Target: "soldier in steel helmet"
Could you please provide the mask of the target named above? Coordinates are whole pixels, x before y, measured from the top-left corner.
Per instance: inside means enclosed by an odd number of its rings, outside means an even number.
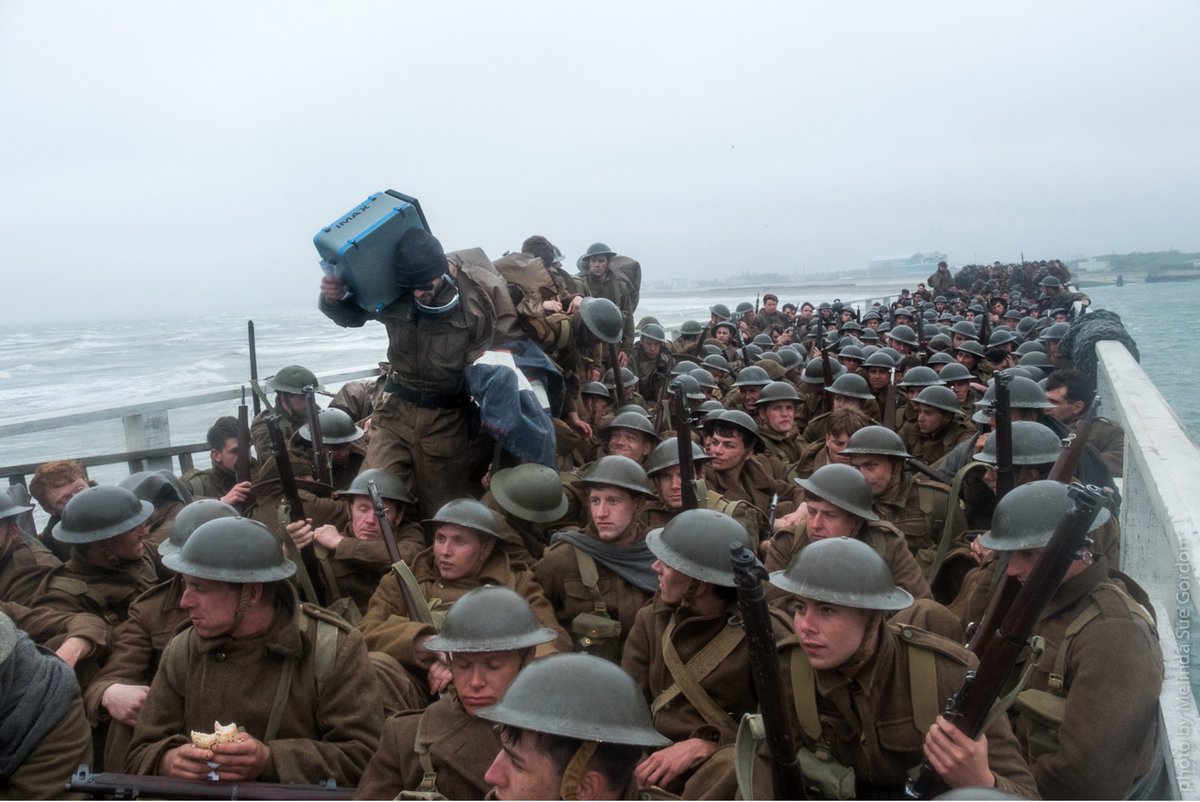
[[[708,438],[706,450],[710,458],[705,464],[703,474],[707,486],[729,501],[736,502],[743,501],[753,506],[764,521],[768,520],[773,496],[778,496],[776,514],[782,517],[793,511],[799,499],[795,486],[776,478],[768,466],[756,456],[763,448],[757,425],[753,418],[740,410],[728,410],[704,421],[704,429]],[[770,537],[770,532],[752,532],[754,536],[761,538]]]
[[[244,518],[219,518],[197,526],[180,550],[163,558],[167,566],[184,577],[180,605],[192,623],[168,643],[138,718],[126,764],[126,771],[202,780],[214,775],[221,780],[317,783],[332,778],[340,785],[355,785],[378,743],[383,716],[380,690],[372,675],[362,635],[337,616],[299,602],[289,580],[297,569],[283,557],[275,538],[261,525]],[[238,724],[238,740],[202,748],[193,745],[188,731],[209,732],[215,721]]]
[[[658,586],[652,570],[653,556],[645,544],[645,507],[655,496],[643,467],[625,456],[603,456],[575,483],[587,493],[588,524],[582,529],[564,529],[554,533],[549,547],[532,569],[552,604],[562,627],[572,633],[577,647],[618,661],[620,648],[633,623],[636,614]]]
[[[735,790],[728,769],[731,752],[720,747],[733,744],[742,714],[755,712],[759,704],[752,684],[745,681],[749,674],[749,653],[738,613],[729,549],[732,543],[752,544],[742,524],[715,510],[697,509],[683,512],[647,535],[647,544],[654,555],[659,587],[652,601],[640,610],[622,654],[622,668],[634,678],[650,705],[655,728],[673,743],[650,754],[639,765],[635,775],[641,787],[659,786],[684,798],[733,798]],[[772,610],[776,639],[783,640],[788,634],[787,616]]]
[[[975,657],[957,643],[911,625],[894,623],[894,615],[913,604],[912,595],[894,581],[886,562],[871,548],[852,538],[839,537],[815,542],[801,551],[787,567],[772,573],[769,581],[792,599],[793,627],[799,648],[790,650],[782,673],[793,697],[801,749],[800,757],[810,795],[841,799],[838,794],[856,793],[858,798],[901,798],[911,768],[926,758],[948,786],[996,787],[1009,793],[1030,796],[1034,791],[1033,781],[1008,722],[999,715],[975,741],[938,714],[946,699],[960,687],[966,674],[976,665]],[[768,785],[769,771],[756,771],[755,798],[773,798]]]
[[[1039,795],[1045,799],[1148,798],[1138,781],[1154,766],[1157,706],[1165,669],[1150,602],[1140,587],[1112,570],[1105,557],[1092,553],[1089,543],[1078,553],[1034,629],[1047,646],[1027,684],[1014,703],[1014,727],[1033,772]],[[983,547],[1008,553],[1007,575],[1025,583],[1070,503],[1065,484],[1039,480],[1014,489],[998,503],[991,530],[980,539]]]
[[[802,401],[791,382],[771,382],[764,387],[756,403],[756,416],[760,434],[766,453],[776,465],[786,467],[795,464],[799,459],[805,442],[796,423],[796,411]]]
[[[340,326],[360,327],[369,319],[381,320],[388,331],[389,344],[387,360],[391,368],[383,404],[375,412],[365,466],[385,469],[400,476],[418,497],[421,514],[430,514],[448,500],[468,495],[472,488],[470,472],[471,457],[464,369],[497,342],[498,329],[503,337],[513,333],[515,313],[505,291],[502,299],[481,282],[479,270],[458,260],[452,264],[437,239],[422,229],[411,229],[403,235],[396,249],[395,276],[405,293],[383,310],[370,314],[349,298],[345,282],[329,274],[322,278],[319,309]]]
[[[410,563],[426,546],[425,536],[419,524],[404,517],[415,514],[416,502],[400,478],[381,469],[365,469],[346,488],[335,495],[344,501],[346,524],[340,528],[330,524],[314,526],[312,518],[287,524],[286,531],[299,549],[312,549],[320,569],[311,577],[326,606],[346,598],[360,614],[366,611],[368,603],[380,580],[389,570],[392,563],[370,494],[368,482],[375,482],[385,510],[385,516],[393,531],[401,560]],[[347,617],[351,617],[347,607],[340,611]]]
[[[117,770],[123,766],[134,728],[166,645],[188,619],[187,613],[179,607],[184,588],[182,576],[174,573],[170,578],[143,593],[130,605],[128,618],[114,629],[109,659],[84,690],[83,698],[88,719],[103,735],[104,751],[101,765]],[[184,507],[177,516],[168,539],[159,546],[160,557],[176,553],[200,525],[219,518],[235,518],[239,513],[230,505],[215,499],[200,499]]]
[[[881,520],[873,510],[874,499],[870,486],[861,473],[850,465],[830,464],[819,469],[806,479],[796,480],[804,494],[804,504],[795,515],[780,524],[766,551],[764,563],[768,569],[781,569],[811,542],[840,537],[856,538],[868,544],[885,559],[897,582],[917,599],[933,598],[929,586],[920,567],[906,545],[903,534],[892,524]]]
[[[850,409],[861,412],[873,421],[877,421],[882,417],[881,408],[876,401],[867,381],[860,375],[848,371],[836,378],[829,387],[824,388],[825,393],[830,400],[831,411],[817,415],[809,420],[803,431],[802,439],[809,443],[823,440],[826,434],[830,415],[839,410]]]
[[[290,365],[279,369],[277,373],[266,380],[275,391],[275,404],[255,416],[250,425],[251,437],[256,453],[261,456],[271,453],[271,439],[265,420],[269,414],[279,415],[279,425],[286,441],[306,420],[306,407],[305,390],[310,387],[317,391],[325,391],[311,370],[299,365]]]
[[[35,595],[35,605],[60,610],[88,612],[104,619],[112,627],[124,620],[134,599],[159,581],[153,556],[143,543],[148,531],[145,524],[153,512],[153,505],[140,499],[131,491],[117,486],[100,486],[83,490],[68,502],[53,532],[56,539],[71,546],[71,558],[44,577]]]
[[[556,470],[534,463],[525,463],[495,472],[491,478],[488,491],[481,500],[495,515],[498,528],[505,534],[503,547],[512,560],[530,565],[540,559],[549,543],[553,532],[578,520],[581,516],[579,505],[572,503],[574,496],[564,492],[564,479]]]
[[[497,800],[544,799],[627,799],[636,794],[634,771],[646,747],[664,747],[668,741],[653,728],[645,701],[633,680],[616,665],[590,654],[553,655],[533,662],[521,671],[498,703],[478,711],[480,718],[497,723],[502,747],[485,775]]]
[[[954,392],[945,386],[935,385],[923,388],[912,403],[916,408],[917,419],[901,427],[900,436],[909,452],[913,457],[931,465],[939,461],[960,443],[971,438],[974,433],[964,422],[964,414]]]
[[[429,643],[429,648],[447,655],[452,681],[450,691],[424,710],[407,711],[385,721],[380,744],[356,789],[356,799],[391,799],[402,791],[439,794],[448,799],[483,799],[491,787],[483,778],[502,744],[492,722],[477,717],[478,710],[498,703],[523,666],[532,661],[536,646],[554,641],[558,633],[541,625],[527,601],[508,587],[485,586],[469,591],[448,612],[440,632]]]
[[[450,684],[451,676],[445,655],[428,646],[447,610],[472,589],[485,585],[498,585],[510,588],[527,600],[545,626],[556,628],[555,611],[534,574],[523,564],[512,562],[500,544],[504,535],[491,511],[478,500],[464,498],[445,503],[427,523],[433,545],[415,556],[410,564],[413,581],[402,588],[395,572],[384,575],[372,596],[360,627],[370,648],[391,655],[432,694],[440,693]],[[405,591],[423,599],[432,614],[433,623],[424,622],[409,604]],[[570,647],[565,632],[556,629],[559,639],[557,643],[541,648],[541,653]]]
[[[670,369],[674,361],[667,346],[669,342],[662,326],[657,323],[647,323],[641,329],[629,366],[637,378],[639,394],[651,404],[648,408],[651,413],[655,412],[659,398],[668,380]]]
[[[633,349],[633,328],[635,307],[634,288],[624,274],[611,268],[610,260],[618,254],[603,243],[598,242],[592,244],[580,259],[580,277],[589,297],[605,298],[613,302],[621,312],[623,320],[622,333],[618,355],[619,366],[626,366]],[[597,364],[608,364],[607,354],[596,359]]]
[[[29,534],[22,531],[23,521],[32,510],[31,506],[17,503],[8,492],[0,492],[0,602],[12,602],[24,605],[31,604],[43,579],[62,563],[51,552]]]
[[[858,430],[872,424],[872,420],[862,411],[846,408],[829,414],[824,437],[803,447],[799,460],[788,470],[788,479],[806,478],[820,468],[830,464],[849,464],[849,457],[841,454],[849,442],[850,437]]]

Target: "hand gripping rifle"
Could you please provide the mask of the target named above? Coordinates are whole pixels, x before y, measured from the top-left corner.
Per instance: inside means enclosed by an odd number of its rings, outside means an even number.
[[[317,404],[315,396],[316,387],[310,385],[303,388],[308,426],[310,443],[313,451],[314,465],[314,473],[316,481],[332,486],[333,484],[330,454],[324,447],[323,436],[321,429],[319,416],[320,410]]]
[[[412,620],[427,624],[434,624],[434,620],[427,602],[419,590],[419,586],[409,567],[402,561],[392,527],[387,517],[387,511],[375,481],[368,480],[367,485],[377,521],[402,595],[408,608]]]
[[[1001,371],[995,374],[995,404],[994,409],[995,429],[991,436],[996,438],[997,471],[996,484],[997,502],[1013,489],[1015,480],[1013,464],[1012,441],[1012,427],[1009,386],[1013,376],[1007,371]]]
[[[671,384],[670,390],[671,394],[672,414],[675,419],[680,473],[683,510],[697,509],[699,505],[695,468],[692,457],[691,412],[688,407],[684,383],[677,377]]]
[[[786,711],[790,709],[791,701],[784,698],[779,659],[763,587],[767,572],[752,550],[741,543],[729,544],[740,617],[743,624],[753,682],[757,696],[771,762],[774,785],[772,799],[801,800],[806,798],[795,742]]]
[[[610,361],[612,365],[614,384],[616,392],[616,402],[614,406],[614,412],[619,410],[627,403],[625,395],[625,387],[619,363],[619,352],[616,344],[609,344],[608,348]]]
[[[236,782],[180,779],[157,776],[102,772],[94,773],[85,763],[77,769],[66,784],[66,790],[87,795],[91,798],[138,799],[171,799],[194,800],[206,799],[249,800],[348,800],[353,798],[355,789],[349,786],[339,787],[331,779],[321,784],[304,784],[253,782]]]
[[[1099,487],[1074,485],[1068,491],[1073,504],[1061,520],[1026,581],[1022,583],[1011,605],[1005,612],[1000,625],[981,632],[978,669],[967,673],[960,688],[948,702],[942,715],[971,738],[978,738],[988,722],[993,704],[1006,688],[1012,669],[1026,647],[1045,608],[1057,590],[1071,564],[1087,543],[1087,534],[1106,497]],[[906,785],[906,795],[911,799],[931,799],[943,790],[944,783],[926,760],[917,776]]]
[[[271,440],[273,453],[288,511],[289,523],[306,520],[305,510],[300,496],[289,453],[279,423],[280,415],[272,413],[267,416],[265,420]],[[312,570],[316,571],[315,558],[310,549],[302,555],[290,536],[284,531],[280,539],[297,569],[297,574],[305,599],[318,607],[321,603],[310,576],[310,567],[306,560],[313,562]]]

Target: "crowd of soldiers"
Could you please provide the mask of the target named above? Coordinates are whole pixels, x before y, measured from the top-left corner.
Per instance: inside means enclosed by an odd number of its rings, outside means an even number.
[[[492,265],[416,229],[399,242],[394,273],[406,293],[383,310],[363,310],[340,278],[321,279],[319,310],[345,327],[382,321],[390,343],[378,380],[349,383],[313,415],[314,373],[292,364],[273,376],[274,403],[247,425],[223,416],[207,433],[212,467],[181,476],[151,471],[98,487],[73,459],[40,465],[28,490],[51,519],[39,535],[31,531],[31,502],[0,493],[0,645],[6,794],[58,798],[77,765],[178,780],[318,784],[330,780],[364,798],[535,799],[778,798],[767,749],[742,723],[769,703],[789,718],[807,793],[828,798],[902,797],[911,770],[925,762],[943,785],[1043,798],[1126,798],[1155,778],[1155,720],[1164,667],[1150,606],[1138,584],[1120,572],[1115,476],[1121,476],[1123,437],[1116,423],[1095,419],[1074,478],[1108,490],[1108,504],[1037,622],[1041,657],[1024,656],[1024,685],[974,739],[940,713],[978,660],[963,644],[1004,577],[1024,583],[1070,504],[1067,484],[1049,477],[1094,396],[1094,383],[1057,348],[1084,297],[1069,293],[1058,263],[1028,263],[1020,270],[939,271],[891,304],[780,303],[773,292],[683,324],[674,338],[652,317],[635,321],[641,267],[598,242],[565,271],[558,249],[538,235]],[[557,466],[522,461],[478,433],[467,370],[487,350],[532,340],[554,364]],[[763,562],[783,699],[759,698],[729,555],[736,542]],[[1012,442],[996,444],[996,375],[1004,372]],[[998,474],[1011,474],[1013,489],[997,499]]]

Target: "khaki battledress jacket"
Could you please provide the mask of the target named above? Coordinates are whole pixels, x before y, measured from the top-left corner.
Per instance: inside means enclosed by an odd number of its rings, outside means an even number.
[[[379,748],[371,759],[356,790],[355,797],[359,799],[393,799],[403,790],[414,791],[420,786],[424,771],[415,750],[418,734],[428,744],[429,758],[436,774],[436,789],[450,800],[476,800],[485,798],[492,786],[482,779],[501,748],[493,723],[468,714],[455,693],[450,692],[424,710],[409,711],[385,720]]]
[[[976,657],[957,643],[913,627],[886,624],[880,615],[857,653],[838,669],[811,671],[811,681],[797,685],[791,661],[808,662],[801,648],[788,649],[782,674],[793,700],[806,693],[815,703],[821,738],[829,747],[834,761],[854,769],[860,798],[903,798],[909,770],[923,761],[923,741],[930,722],[919,721],[914,709],[910,670],[910,651],[919,650],[932,655],[936,681],[921,696],[935,702],[934,711],[960,687],[967,671],[976,667]],[[1020,747],[1007,720],[1001,715],[985,731],[988,743],[988,761],[998,790],[1024,797],[1035,797],[1034,780],[1020,753]],[[799,724],[799,715],[793,727],[805,747],[813,749],[818,741]],[[757,770],[755,782],[769,782],[769,771]]]
[[[900,428],[899,433],[908,451],[912,457],[929,465],[933,465],[942,459],[957,445],[974,436],[975,430],[969,426],[961,416],[956,415],[944,426],[930,435],[925,435],[920,432],[915,422],[905,424]]]
[[[331,778],[340,786],[354,786],[378,744],[384,710],[361,634],[337,617],[309,605],[300,605],[286,584],[275,585],[283,598],[276,602],[276,618],[265,632],[245,638],[203,638],[189,626],[169,643],[142,708],[125,767],[129,773],[158,774],[163,755],[171,749],[190,743],[189,731],[211,732],[214,721],[233,722],[260,741],[264,737],[286,661],[295,661],[277,736],[269,742],[271,760],[260,780],[268,782],[318,783]],[[318,621],[336,628],[335,655],[327,677],[318,677],[317,635]]]
[[[445,613],[450,606],[470,590],[486,585],[498,585],[512,589],[528,601],[542,625],[554,629],[560,635],[557,641],[538,647],[538,656],[554,651],[571,651],[570,641],[565,632],[558,627],[554,609],[532,572],[512,566],[506,554],[498,546],[492,552],[476,574],[452,581],[442,580],[434,561],[432,547],[415,556],[411,566],[421,592],[434,612]],[[392,572],[383,577],[370,601],[366,614],[359,626],[370,649],[387,653],[408,670],[423,676],[426,667],[416,656],[416,640],[436,633],[434,626],[414,620],[401,590],[399,581]]]
[[[874,498],[873,511],[883,519],[891,523],[904,533],[907,546],[924,572],[929,567],[942,534],[942,527],[946,519],[950,489],[948,485],[921,477],[902,475],[899,482],[881,496]],[[966,517],[960,506],[955,505],[952,515],[951,531],[956,539],[966,528]]]
[[[368,540],[356,538],[347,525],[339,531],[343,538],[333,552],[314,542],[310,547],[316,550],[319,572],[311,578],[319,589],[327,606],[340,598],[349,598],[361,612],[366,613],[370,600],[383,576],[389,573],[392,563],[384,540]],[[426,546],[424,535],[419,523],[403,522],[394,532],[400,559],[408,565]]]
[[[272,414],[280,415],[279,426],[285,443],[289,441],[295,432],[308,421],[305,414],[291,415],[286,412],[277,400],[273,407],[264,410],[254,417],[250,425],[250,433],[256,456],[260,462],[273,454],[271,437],[267,425],[267,417]]]
[[[539,584],[543,588],[562,629],[570,633],[573,621],[580,613],[592,613],[596,607],[593,596],[582,580],[574,547],[561,541],[551,544],[532,570]],[[596,559],[598,579],[597,589],[607,609],[607,615],[621,624],[621,641],[626,638],[633,627],[637,613],[651,598],[653,594],[634,585]],[[593,537],[597,536],[590,522],[584,531]]]
[[[1017,704],[1014,726],[1031,765],[1039,793],[1046,799],[1124,798],[1135,779],[1149,770],[1154,749],[1158,700],[1164,673],[1163,656],[1148,613],[1132,599],[1120,579],[1110,578],[1107,560],[1098,557],[1092,567],[1061,584],[1034,630],[1045,639],[1046,650]],[[1057,734],[1057,751],[1046,751],[1045,739],[1030,737],[1038,728],[1036,717],[1022,703],[1030,692],[1049,692],[1066,700]],[[1070,640],[1065,654],[1060,655],[1068,628],[1092,615]]]
[[[48,549],[39,542],[31,538],[20,536],[13,540],[0,556],[0,601],[11,602],[27,606],[32,603],[44,578],[61,564],[60,560]]]
[[[75,549],[69,560],[46,575],[35,595],[36,605],[58,610],[88,612],[105,620],[111,627],[128,618],[129,607],[136,598],[159,582],[160,578],[156,572],[152,548],[147,547],[141,559],[127,562],[111,568],[100,568],[84,561]]]

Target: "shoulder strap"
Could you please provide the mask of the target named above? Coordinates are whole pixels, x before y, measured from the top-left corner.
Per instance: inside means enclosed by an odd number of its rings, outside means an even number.
[[[318,698],[321,696],[329,678],[332,677],[336,658],[338,629],[336,625],[321,619],[316,619],[315,654],[315,674]]]
[[[318,699],[322,694],[323,690],[332,674],[336,657],[336,646],[338,627],[330,622],[309,616],[307,627],[310,633],[315,625],[314,650],[314,671]],[[298,659],[285,659],[277,685],[263,740],[267,743],[277,737],[291,688],[292,681]]]
[[[409,592],[405,595],[418,609],[410,610],[410,619],[418,621],[433,621],[434,619],[427,600],[416,578],[408,564],[401,560],[392,564],[392,570],[398,581],[404,584]]]
[[[791,649],[790,671],[793,688],[793,699],[795,711],[802,730],[812,740],[819,743],[823,741],[821,726],[816,704],[815,674],[802,648]]]
[[[737,724],[711,697],[700,684],[699,679],[681,661],[672,639],[678,617],[673,615],[662,638],[663,655],[666,666],[672,677],[680,687],[683,694],[709,724],[718,730],[724,743],[732,742],[736,736]],[[741,627],[727,626],[725,631],[734,629],[741,634]]]
[[[907,642],[910,694],[914,726],[923,734],[927,732],[941,711],[937,689],[936,658],[934,652]]]
[[[278,734],[284,710],[289,694],[292,679],[297,661],[289,658],[284,660],[277,685],[266,729],[262,739],[263,743],[270,743]]]
[[[440,794],[436,786],[437,774],[430,755],[430,746],[432,741],[427,738],[426,731],[426,723],[427,713],[423,713],[418,721],[417,729],[414,744],[414,751],[417,756],[423,772],[422,779],[416,791],[422,794]]]
[[[588,589],[592,596],[594,607],[593,612],[598,615],[608,617],[607,607],[598,589],[598,569],[593,558],[581,549],[571,544],[572,550],[575,556],[582,584]]]
[[[1055,657],[1053,670],[1048,679],[1049,690],[1053,693],[1062,695],[1065,691],[1065,675],[1067,654],[1072,641],[1081,630],[1103,613],[1098,603],[1093,599],[1083,611],[1067,627]],[[1141,618],[1154,630],[1154,625],[1142,606],[1126,594],[1120,592],[1116,586],[1112,586],[1123,600],[1133,616]],[[1108,583],[1103,583],[1098,587],[1104,587]]]
[[[741,626],[726,626],[683,666],[687,674],[697,680],[702,680],[712,672],[717,665],[721,664],[744,639],[745,633]],[[656,696],[651,705],[651,714],[655,714],[684,690],[677,681]],[[672,651],[678,660],[678,655],[672,647]],[[674,679],[674,670],[671,675]]]

